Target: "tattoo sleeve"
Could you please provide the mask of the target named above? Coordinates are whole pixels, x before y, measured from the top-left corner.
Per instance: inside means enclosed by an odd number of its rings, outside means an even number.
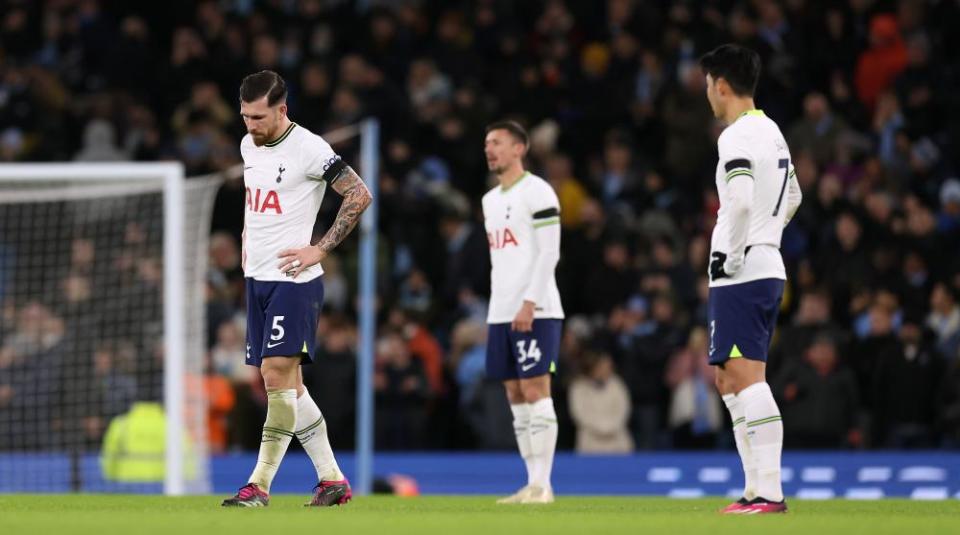
[[[361,215],[370,203],[372,199],[371,194],[361,179],[351,167],[345,166],[337,178],[331,181],[331,187],[343,197],[343,201],[333,224],[317,245],[324,254],[328,253],[343,241],[356,225]]]

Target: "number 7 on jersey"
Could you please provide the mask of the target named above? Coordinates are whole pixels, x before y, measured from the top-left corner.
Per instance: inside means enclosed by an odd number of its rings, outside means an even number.
[[[780,159],[778,164],[778,168],[784,169],[784,177],[779,195],[777,204],[774,211],[772,215],[775,217],[778,215],[782,202],[787,183],[789,176],[789,159]]]

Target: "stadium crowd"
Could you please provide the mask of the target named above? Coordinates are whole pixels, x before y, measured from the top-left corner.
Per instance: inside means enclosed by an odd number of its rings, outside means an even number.
[[[489,258],[478,202],[489,183],[482,151],[485,124],[507,116],[523,122],[532,134],[528,167],[551,182],[560,197],[563,234],[558,280],[567,317],[554,396],[561,421],[560,446],[601,453],[661,448],[733,448],[706,358],[710,335],[705,324],[709,238],[718,205],[714,182],[719,126],[711,115],[696,58],[717,44],[733,41],[760,51],[764,68],[756,102],[786,133],[805,198],[781,245],[789,276],[768,374],[784,416],[787,448],[919,448],[960,447],[960,133],[960,4],[947,0],[751,1],[618,0],[448,1],[252,0],[137,2],[87,0],[3,1],[0,7],[0,161],[182,160],[191,175],[221,171],[239,162],[238,143],[244,132],[235,101],[240,79],[250,72],[272,68],[288,80],[292,120],[321,133],[374,116],[382,122],[380,194],[379,319],[376,365],[377,446],[389,449],[515,448],[501,386],[484,379],[485,298],[489,289]],[[208,303],[210,371],[233,386],[220,393],[212,419],[217,450],[257,447],[265,403],[260,376],[244,365],[243,283],[239,246],[244,204],[242,183],[231,181],[218,194],[211,240]],[[315,365],[304,369],[306,384],[325,413],[334,448],[352,448],[354,423],[356,240],[352,238],[325,262],[326,300]],[[32,316],[54,326],[64,318],[38,304],[6,304],[0,330],[0,416],[15,403],[17,368],[31,365],[24,346],[47,352]],[[118,360],[138,358],[123,342],[88,352],[101,374],[123,376]],[[318,237],[336,214],[336,194],[329,194],[317,222]],[[334,147],[358,168],[356,139]],[[136,381],[118,379],[122,393],[138,398]]]

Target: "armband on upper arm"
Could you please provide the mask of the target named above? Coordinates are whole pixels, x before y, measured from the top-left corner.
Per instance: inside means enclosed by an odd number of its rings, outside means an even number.
[[[532,216],[534,229],[560,223],[559,209],[555,207],[551,207],[535,212]]]
[[[555,207],[551,207],[534,213],[533,218],[534,220],[550,218],[559,216],[559,210]]]
[[[752,164],[748,159],[740,158],[730,160],[723,166],[726,172],[725,181],[728,182],[733,178],[737,176],[747,176],[753,179]]]
[[[331,185],[337,181],[344,173],[349,166],[340,158],[338,156],[326,169],[322,177],[324,181]]]

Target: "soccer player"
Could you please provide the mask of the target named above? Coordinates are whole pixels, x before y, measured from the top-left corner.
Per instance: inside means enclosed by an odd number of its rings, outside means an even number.
[[[551,474],[558,431],[557,420],[551,396],[551,374],[555,369],[561,335],[563,312],[554,273],[560,250],[559,200],[547,181],[524,170],[523,159],[529,144],[527,132],[518,124],[509,120],[488,125],[485,141],[485,153],[489,170],[498,178],[499,184],[483,196],[482,205],[492,264],[486,368],[488,377],[503,381],[513,416],[513,425],[520,453],[527,469],[527,484],[511,496],[501,499],[497,503],[550,503],[554,501]]]
[[[748,514],[786,512],[780,477],[783,430],[780,413],[765,377],[767,354],[784,288],[786,273],[779,249],[783,229],[801,204],[801,192],[795,176],[788,147],[778,126],[755,107],[753,98],[760,73],[760,58],[756,52],[736,45],[723,45],[706,54],[699,60],[707,82],[707,97],[715,117],[728,125],[718,139],[719,160],[716,176],[720,207],[711,242],[708,315],[710,339],[709,362],[717,367],[716,385],[732,417],[736,444],[745,472],[745,489],[742,497],[722,512]]]
[[[240,111],[248,132],[240,144],[246,190],[246,207],[243,236],[242,261],[246,281],[247,319],[247,364],[259,367],[267,393],[267,411],[257,463],[246,485],[223,506],[268,506],[270,486],[292,437],[296,436],[312,460],[319,480],[309,506],[342,505],[352,498],[350,486],[333,456],[323,415],[303,385],[300,364],[311,362],[324,289],[320,262],[350,233],[372,198],[359,176],[319,136],[289,120],[287,113],[285,81],[274,71],[262,71],[245,77],[240,88]],[[334,224],[316,246],[310,244],[315,219],[328,184],[344,198]]]

